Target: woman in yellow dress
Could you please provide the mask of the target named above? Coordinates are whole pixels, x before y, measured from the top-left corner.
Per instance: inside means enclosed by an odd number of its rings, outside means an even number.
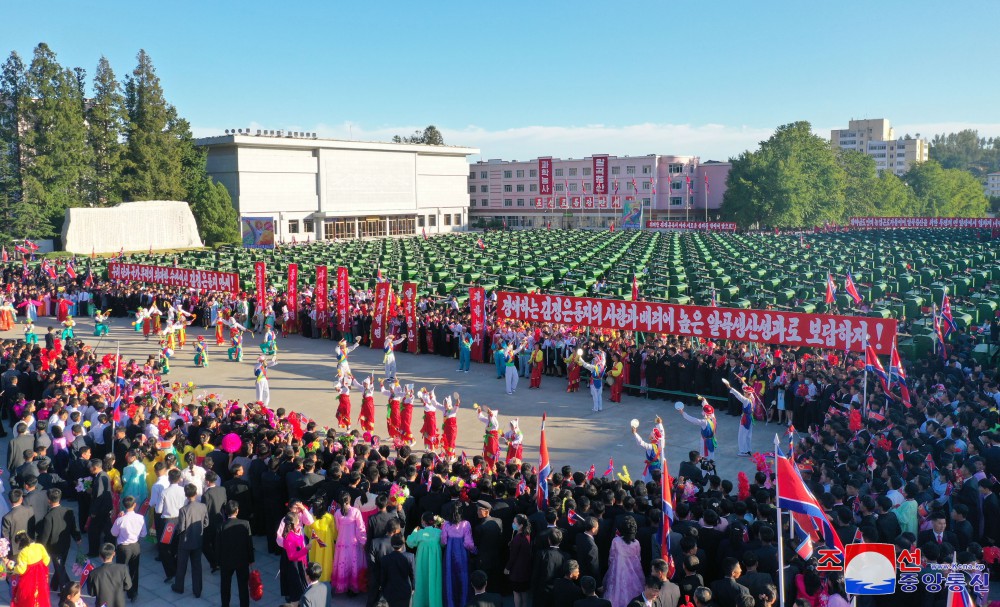
[[[325,583],[330,582],[337,534],[335,519],[331,513],[327,512],[321,516],[315,518],[314,522],[306,527],[307,537],[311,540],[309,544],[309,561],[319,563],[322,567],[322,574],[319,581]]]
[[[42,544],[33,542],[24,531],[17,533],[13,539],[13,544],[18,550],[18,555],[16,561],[10,560],[6,561],[7,568],[16,575],[16,584],[12,582],[11,607],[50,607],[49,572],[50,557]]]

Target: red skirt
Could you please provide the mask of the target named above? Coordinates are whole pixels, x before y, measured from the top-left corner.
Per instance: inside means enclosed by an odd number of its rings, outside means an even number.
[[[425,328],[425,335],[428,351],[428,353],[434,354],[434,346],[433,331],[429,328]]]
[[[499,449],[499,438],[498,431],[494,430],[492,431],[488,431],[485,436],[483,457],[486,459],[488,467],[491,469],[497,460]]]
[[[426,448],[431,449],[435,449],[439,440],[437,427],[436,412],[432,411],[425,411],[423,414],[423,424],[420,431]]]
[[[409,442],[413,440],[412,430],[411,432],[413,406],[411,404],[403,404],[400,413],[400,418],[399,433],[402,440]]]
[[[457,436],[457,417],[446,417],[444,421],[443,430],[443,440],[442,440],[444,451],[446,456],[453,456],[455,452],[455,448]]]
[[[350,396],[347,394],[340,394],[336,416],[337,421],[340,428],[345,429],[349,428],[351,424],[351,405]]]
[[[505,462],[508,463],[512,460],[515,459],[519,461],[523,461],[523,444],[518,444],[508,443],[506,457]]]
[[[147,317],[143,321],[142,328],[144,336],[149,336],[151,332],[152,327],[152,323],[151,319]]]
[[[580,367],[575,364],[570,366],[568,373],[568,381],[567,392],[574,392],[578,391],[580,382]]]
[[[389,437],[394,439],[400,437],[400,401],[397,399],[390,399],[388,406],[387,428]]]
[[[224,335],[223,325],[217,323],[215,334],[216,338],[217,346],[223,346],[225,342]]]
[[[542,363],[537,363],[532,366],[530,381],[530,387],[535,388],[540,387],[541,378],[542,374]]]
[[[374,431],[375,405],[373,396],[364,396],[362,401],[359,419],[359,424],[364,431],[369,432]]]

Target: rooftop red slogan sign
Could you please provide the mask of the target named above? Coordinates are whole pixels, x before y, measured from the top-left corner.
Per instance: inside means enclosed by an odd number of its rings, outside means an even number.
[[[166,285],[170,286],[231,292],[238,292],[240,288],[239,276],[235,273],[133,264],[113,262],[108,265],[108,280],[122,280]]]
[[[608,165],[608,156],[594,156],[592,160],[593,162],[593,193],[596,195],[606,195],[608,192],[607,187]]]
[[[952,218],[930,217],[852,217],[849,223],[850,227],[861,228],[955,228],[978,229],[1000,229],[1000,218]]]
[[[710,339],[723,339],[863,352],[866,336],[878,354],[889,355],[896,336],[896,321],[891,319],[695,306],[536,294],[497,292],[497,319],[579,325],[604,329],[661,333]]]
[[[538,164],[539,193],[543,195],[552,195],[553,191],[552,178],[552,158],[539,158]]]

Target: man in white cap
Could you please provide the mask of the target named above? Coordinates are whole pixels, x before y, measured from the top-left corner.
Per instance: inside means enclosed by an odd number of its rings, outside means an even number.
[[[270,397],[268,380],[267,375],[267,368],[272,367],[276,365],[276,356],[269,363],[264,355],[260,355],[254,370],[256,393],[256,400],[266,406],[268,406]]]
[[[383,347],[384,351],[384,356],[383,361],[385,376],[390,379],[396,378],[396,360],[394,354],[394,347],[406,340],[405,336],[395,339],[395,335],[390,333],[385,338]]]
[[[751,456],[752,442],[754,398],[756,397],[751,386],[743,384],[743,393],[732,387],[727,379],[721,379],[731,394],[741,405],[741,412],[740,423],[738,431],[738,451],[737,455],[741,457],[747,457]]]
[[[581,360],[580,365],[588,370],[591,374],[590,381],[590,387],[593,403],[593,407],[592,411],[599,412],[603,410],[602,395],[603,397],[603,381],[605,370],[605,358],[603,352],[595,349],[593,353],[592,363],[588,363]]]
[[[688,421],[700,427],[703,444],[703,457],[713,461],[714,457],[714,452],[717,446],[716,434],[717,422],[715,416],[714,408],[709,404],[705,398],[699,396],[701,403],[703,417],[699,419],[689,415],[685,412],[683,404],[679,402],[675,402],[675,407],[682,416]]]
[[[348,354],[358,347],[361,340],[361,336],[357,336],[354,343],[349,346],[345,339],[340,340],[336,349],[335,350],[335,354],[337,362],[337,370],[338,374],[347,375],[351,373],[350,367],[348,361]]]

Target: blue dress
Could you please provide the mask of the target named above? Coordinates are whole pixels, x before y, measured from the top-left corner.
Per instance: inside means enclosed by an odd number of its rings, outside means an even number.
[[[442,531],[442,537],[445,542],[444,569],[444,607],[464,607],[468,600],[468,580],[469,576],[468,561],[469,550],[474,548],[471,536],[471,525],[466,521],[462,521],[457,525],[447,524]]]

